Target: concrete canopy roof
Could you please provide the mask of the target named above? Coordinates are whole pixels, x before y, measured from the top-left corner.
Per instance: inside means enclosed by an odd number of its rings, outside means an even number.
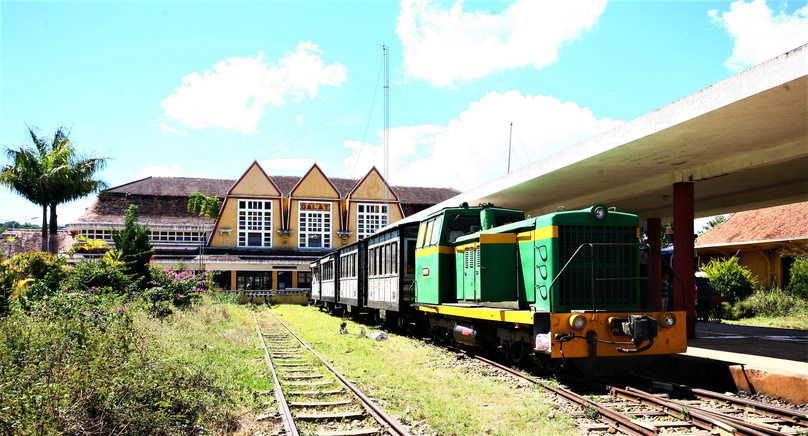
[[[560,204],[569,210],[585,208],[594,203],[601,203],[620,211],[638,214],[642,223],[648,218],[661,218],[665,223],[673,217],[672,184],[679,182],[694,182],[695,216],[699,217],[797,202],[808,200],[808,44],[757,66],[493,181],[470,190],[408,219],[417,219],[443,207],[456,206],[464,201],[474,205],[483,202],[521,210],[535,216],[555,211]]]

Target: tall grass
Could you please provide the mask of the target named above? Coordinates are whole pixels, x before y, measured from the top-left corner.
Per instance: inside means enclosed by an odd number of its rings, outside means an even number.
[[[35,305],[30,311],[14,308],[0,322],[0,434],[70,434],[104,435],[113,434],[225,434],[237,429],[239,414],[259,406],[257,390],[266,389],[261,379],[262,367],[243,361],[257,355],[254,338],[246,335],[233,313],[247,309],[217,304],[197,305],[158,321],[136,303],[125,304],[108,296],[100,296],[89,293],[59,293]]]
[[[804,300],[778,288],[756,290],[752,295],[744,300],[734,304],[722,303],[721,310],[722,318],[741,324],[786,328],[808,329],[808,301]]]

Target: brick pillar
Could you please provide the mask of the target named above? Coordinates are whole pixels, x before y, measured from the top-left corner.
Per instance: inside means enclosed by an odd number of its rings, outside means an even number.
[[[660,252],[662,244],[661,241],[662,234],[660,218],[649,218],[647,222],[647,236],[649,245],[651,246],[648,264],[651,282],[651,307],[655,310],[661,310],[661,268],[662,264],[661,259]]]
[[[682,182],[673,184],[674,220],[673,224],[674,232],[674,271],[684,289],[683,293],[678,280],[673,280],[675,310],[685,310],[687,323],[687,338],[695,338],[696,313],[695,308],[695,287],[694,234],[694,187],[693,183]],[[681,300],[684,293],[684,301]]]

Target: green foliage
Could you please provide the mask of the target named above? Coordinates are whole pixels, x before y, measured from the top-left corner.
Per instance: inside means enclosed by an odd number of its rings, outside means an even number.
[[[174,270],[166,268],[164,269],[152,264],[151,271],[152,280],[150,283],[151,287],[146,293],[147,298],[152,304],[153,311],[157,314],[166,314],[171,313],[171,306],[180,308],[186,307],[199,300],[204,293],[211,287],[213,272],[209,271],[196,272],[189,268]]]
[[[804,300],[808,300],[808,258],[804,257],[796,258],[789,272],[791,277],[787,288],[790,294]]]
[[[235,416],[232,411],[237,400],[232,387],[217,380],[206,367],[166,354],[140,325],[139,308],[120,304],[115,300],[89,292],[81,293],[63,292],[36,304],[32,312],[14,311],[0,322],[0,426],[4,434],[36,435],[171,434],[229,433],[235,430]]]
[[[218,217],[221,205],[219,198],[215,197],[208,197],[199,192],[195,192],[189,196],[188,211],[197,215],[213,219],[219,218]]]
[[[728,216],[722,215],[717,215],[713,219],[708,221],[698,233],[702,234],[719,225],[727,220]]]
[[[124,273],[131,276],[139,283],[147,283],[151,280],[150,275],[149,263],[154,253],[153,247],[149,239],[149,228],[143,225],[137,224],[137,205],[130,205],[125,214],[125,222],[123,230],[112,229],[111,234],[112,238],[116,245],[115,250],[121,260],[124,264]]]
[[[753,295],[746,299],[735,304],[723,303],[721,309],[722,317],[726,319],[733,320],[756,317],[785,317],[795,315],[804,312],[808,309],[808,303],[778,288],[769,290],[763,289],[755,291]]]
[[[95,173],[103,169],[107,163],[105,158],[88,157],[79,155],[68,138],[69,132],[65,132],[65,127],[60,127],[55,131],[52,141],[37,136],[33,128],[28,128],[34,148],[24,145],[19,148],[6,147],[5,152],[11,163],[0,168],[0,184],[9,188],[33,203],[43,207],[43,223],[47,223],[47,211],[50,207],[50,226],[43,228],[43,251],[49,246],[49,251],[56,254],[58,247],[58,240],[56,234],[58,227],[56,209],[59,204],[78,199],[103,189],[107,186],[104,181],[93,179]]]
[[[13,257],[4,261],[3,278],[0,282],[0,286],[4,287],[3,293],[11,299],[20,299],[24,305],[27,301],[36,301],[53,294],[60,288],[61,282],[68,276],[68,270],[64,259],[46,252],[28,252]]]
[[[753,294],[755,281],[750,271],[739,264],[737,254],[728,259],[723,260],[717,259],[713,259],[705,266],[702,269],[718,291],[732,302],[741,301]]]
[[[80,260],[74,265],[70,274],[64,283],[68,289],[75,292],[84,291],[94,288],[98,290],[97,292],[125,295],[134,293],[137,289],[133,282],[132,277],[125,274],[122,269],[123,265],[112,264],[103,259],[97,260]]]

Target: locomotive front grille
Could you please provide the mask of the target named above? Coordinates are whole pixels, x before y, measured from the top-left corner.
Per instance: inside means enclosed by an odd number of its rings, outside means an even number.
[[[636,276],[637,272],[634,268],[637,264],[638,255],[636,246],[594,246],[594,261],[592,257],[593,253],[590,247],[583,247],[558,280],[556,291],[559,295],[558,303],[562,306],[581,309],[593,307],[592,288],[594,282],[595,296],[595,304],[599,307],[607,307],[614,308],[635,305],[638,301],[638,284],[636,280],[621,280],[593,281],[593,260],[595,279],[628,279]],[[636,243],[636,227],[570,226],[559,226],[559,236],[560,266],[564,265],[582,244],[591,243]]]

